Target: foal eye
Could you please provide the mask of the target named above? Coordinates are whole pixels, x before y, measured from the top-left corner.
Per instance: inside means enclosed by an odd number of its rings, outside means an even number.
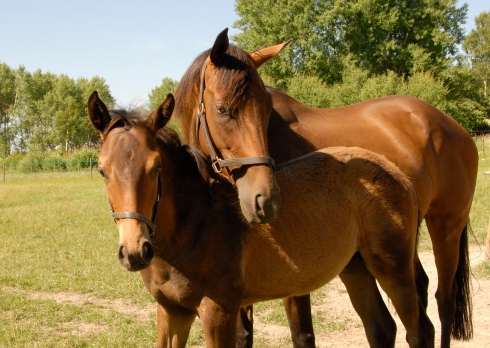
[[[102,168],[99,167],[98,170],[99,174],[104,178],[106,178],[106,175]]]

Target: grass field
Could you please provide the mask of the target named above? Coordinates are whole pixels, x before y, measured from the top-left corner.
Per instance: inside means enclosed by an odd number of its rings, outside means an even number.
[[[66,173],[8,174],[4,183],[0,182],[0,262],[2,266],[0,273],[0,346],[5,347],[153,347],[156,340],[155,305],[137,273],[130,273],[124,270],[117,260],[117,231],[110,216],[103,183],[97,175],[91,179],[88,172]],[[490,169],[490,141],[479,138],[477,142],[481,155],[477,189],[470,218],[474,233],[469,243],[484,244],[489,223],[490,191],[490,177],[482,174]],[[287,327],[287,322],[280,300],[255,305],[255,312],[261,315],[261,321]],[[342,325],[329,323],[327,317],[315,316],[316,330],[343,330]],[[204,342],[198,321],[190,337],[189,346],[201,346]],[[267,337],[256,337],[255,347],[270,347]],[[481,276],[490,276],[490,268],[487,261],[478,271]],[[430,243],[424,231],[420,248],[430,248]],[[312,297],[314,303],[322,298],[321,288]],[[290,345],[289,341],[280,344]]]

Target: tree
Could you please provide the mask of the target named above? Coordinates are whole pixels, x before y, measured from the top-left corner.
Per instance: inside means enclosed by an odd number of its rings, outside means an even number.
[[[475,27],[465,39],[462,47],[469,56],[475,75],[480,84],[480,95],[481,103],[486,106],[488,115],[490,118],[490,99],[489,86],[488,86],[490,79],[490,12],[483,12],[475,18]]]
[[[0,67],[0,157],[3,158],[10,154],[10,144],[12,139],[11,128],[11,110],[15,100],[15,74],[10,67],[1,62]]]
[[[161,86],[154,87],[148,95],[150,104],[149,107],[151,110],[155,109],[165,100],[168,93],[174,93],[178,85],[178,81],[172,79],[165,76],[162,80]]]
[[[355,63],[373,75],[394,71],[399,76],[408,77],[416,71],[432,71],[436,76],[444,69],[448,67],[452,56],[457,54],[457,48],[463,39],[463,31],[460,26],[466,17],[467,5],[456,7],[457,0],[357,0],[350,1],[330,0],[299,0],[295,1],[281,0],[236,0],[236,11],[240,17],[233,25],[243,32],[233,36],[233,40],[250,52],[264,45],[277,44],[292,37],[293,41],[281,56],[277,57],[265,66],[262,71],[267,75],[272,76],[278,86],[286,88],[289,77],[303,74],[318,76],[324,83],[331,84],[342,80],[343,64],[343,57],[350,55]]]
[[[458,53],[458,44],[462,43],[464,36],[464,32],[461,26],[467,15],[467,3],[460,8],[456,7],[457,0],[397,0],[393,1],[367,0],[348,1],[345,6],[340,7],[341,18],[343,31],[343,39],[359,65],[367,69],[370,73],[379,74],[389,71],[393,71],[399,76],[408,77],[418,71],[430,71],[437,76],[448,67],[452,57]]]

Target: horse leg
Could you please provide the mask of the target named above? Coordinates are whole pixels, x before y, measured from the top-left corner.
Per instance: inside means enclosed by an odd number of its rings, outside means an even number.
[[[197,314],[187,310],[179,308],[166,308],[158,304],[157,309],[157,329],[158,335],[156,348],[174,348],[185,347],[190,331],[192,325]]]
[[[227,308],[208,297],[204,297],[198,309],[198,313],[203,327],[206,344],[206,347],[221,348],[228,348],[236,346],[237,336],[236,328],[239,309],[238,302],[236,306],[230,305],[230,302],[223,298],[223,302],[228,302]]]
[[[395,342],[397,329],[396,324],[391,315],[384,302],[377,286],[375,278],[369,273],[363,260],[359,253],[356,253],[346,267],[339,276],[346,288],[354,308],[362,320],[366,335],[370,346],[373,347],[395,347]]]
[[[313,330],[313,326],[311,312],[311,307],[310,294],[302,296],[283,298],[283,303],[285,307],[290,328],[293,345],[294,348],[315,348],[315,338]]]
[[[429,213],[426,217],[426,223],[432,240],[435,262],[438,274],[438,284],[436,295],[441,326],[441,347],[445,348],[450,346],[451,335],[456,339],[469,340],[472,336],[472,313],[471,309],[469,260],[467,228],[466,221],[454,221],[453,216],[440,216]]]
[[[417,290],[420,299],[425,309],[427,309],[428,303],[428,293],[429,279],[421,263],[416,252],[415,259],[415,275]]]
[[[406,251],[398,254],[389,254],[384,257],[378,253],[366,253],[362,254],[365,261],[367,269],[371,272],[378,281],[380,285],[390,298],[407,332],[406,339],[410,347],[434,347],[434,337],[435,333],[434,328],[427,314],[424,306],[418,295],[417,286],[417,282],[415,278],[416,258],[411,257]],[[409,257],[402,257],[405,255]]]
[[[237,323],[237,341],[236,348],[252,348],[253,344],[253,306],[241,307],[238,314]]]

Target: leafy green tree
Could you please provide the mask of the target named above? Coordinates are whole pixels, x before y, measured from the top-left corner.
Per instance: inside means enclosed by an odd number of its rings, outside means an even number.
[[[97,91],[100,97],[109,108],[113,108],[115,104],[115,100],[111,94],[110,89],[103,77],[95,76],[90,79],[83,78],[77,79],[77,84],[81,90],[82,98],[83,110],[81,114],[80,127],[84,127],[84,132],[80,140],[84,144],[90,146],[94,144],[98,141],[99,137],[98,130],[97,132],[90,122],[86,105],[89,97],[94,91]],[[78,144],[79,147],[82,144]]]
[[[49,119],[43,118],[43,100],[46,94],[51,91],[57,80],[57,76],[51,73],[44,73],[39,69],[32,73],[25,71],[20,67],[17,71],[17,76],[19,88],[17,89],[18,99],[20,102],[16,104],[15,113],[17,120],[17,131],[16,131],[18,142],[15,147],[22,152],[26,152],[29,148],[32,142],[36,142],[42,145],[42,137],[48,130]]]
[[[490,11],[488,12],[483,12],[475,18],[475,27],[465,39],[462,47],[468,55],[470,59],[474,74],[479,83],[479,100],[486,108],[488,117],[490,117],[490,94],[489,90],[490,72]]]
[[[15,74],[9,66],[4,63],[0,63],[0,157],[3,158],[10,154],[10,145],[12,137],[11,130],[11,113],[15,100]]]
[[[359,66],[366,68],[370,73],[379,74],[392,71],[401,76],[409,76],[418,71],[430,71],[437,76],[441,73],[442,69],[446,69],[451,61],[450,58],[458,53],[458,44],[462,43],[464,36],[464,32],[461,26],[467,15],[467,3],[458,9],[456,0],[443,0],[439,1],[423,0],[398,0],[394,1],[366,0],[349,1],[340,9],[343,32],[342,37]]]
[[[270,76],[276,86],[286,89],[291,76],[306,74],[312,76],[319,76],[322,81],[330,82],[340,80],[341,74],[339,67],[339,55],[345,51],[345,46],[339,38],[339,25],[336,13],[337,6],[334,1],[300,0],[296,1],[282,0],[236,0],[236,11],[240,18],[232,25],[243,32],[231,37],[237,44],[250,52],[267,45],[273,45],[293,39],[280,56],[273,59],[261,68],[262,74]]]
[[[162,80],[161,86],[154,87],[148,95],[149,99],[149,106],[150,110],[157,108],[166,98],[168,93],[174,93],[178,85],[178,81],[172,79],[165,76]]]
[[[458,8],[455,0],[432,1],[428,0],[354,0],[350,1],[330,0],[299,0],[295,1],[281,0],[236,0],[236,11],[240,18],[233,25],[243,32],[232,37],[236,43],[250,52],[265,45],[278,44],[292,37],[293,41],[284,52],[262,68],[264,73],[271,76],[277,86],[286,88],[290,77],[304,74],[312,76],[319,76],[324,83],[330,84],[341,81],[345,69],[343,57],[350,55],[355,63],[372,74],[381,74],[392,71],[399,76],[407,77],[417,71],[431,71],[437,75],[449,66],[451,56],[456,55],[458,46],[463,41],[463,32],[460,26],[466,17],[467,5]]]

